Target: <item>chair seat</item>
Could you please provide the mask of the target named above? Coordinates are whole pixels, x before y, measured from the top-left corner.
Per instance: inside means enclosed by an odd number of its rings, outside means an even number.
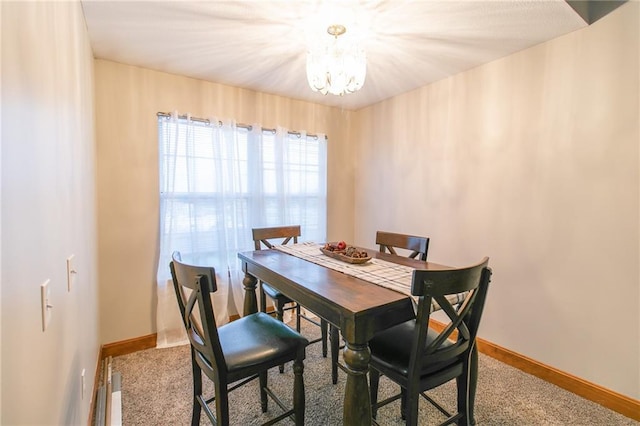
[[[265,294],[269,296],[272,299],[277,300],[282,303],[289,303],[293,301],[278,290],[272,287],[268,284],[263,282],[262,284],[262,288]]]
[[[285,324],[262,312],[246,316],[220,327],[218,333],[221,345],[229,373],[235,373],[242,370],[251,369],[261,370],[270,366],[275,366],[294,358],[298,350],[308,345],[308,340]]]
[[[407,376],[412,349],[411,347],[416,325],[415,320],[410,320],[376,334],[369,344],[371,351],[371,364],[377,364],[382,370],[391,371],[403,376]],[[422,374],[431,374],[450,366],[459,361],[455,357],[442,362],[426,363],[421,371]],[[426,347],[437,338],[438,333],[432,329],[428,329],[426,343]],[[452,342],[447,340],[442,344],[441,349],[452,346]]]

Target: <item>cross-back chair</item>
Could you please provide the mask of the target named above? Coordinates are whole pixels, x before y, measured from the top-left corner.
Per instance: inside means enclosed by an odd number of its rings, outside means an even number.
[[[376,334],[369,343],[371,352],[370,369],[370,393],[374,420],[379,407],[401,398],[401,414],[407,425],[416,426],[417,420],[419,396],[423,396],[448,418],[442,425],[454,423],[468,425],[473,423],[473,416],[470,412],[475,394],[476,371],[472,363],[477,362],[476,343],[476,337],[485,302],[492,271],[488,267],[488,258],[484,258],[480,263],[469,267],[447,270],[415,270],[413,274],[411,294],[419,299],[416,318]],[[457,412],[452,415],[424,392],[454,379],[457,383]],[[399,394],[378,402],[378,387],[381,374],[400,386],[401,390]],[[430,315],[433,309],[433,302],[437,303],[450,322],[439,332],[429,326]],[[452,304],[451,295],[458,295]]]
[[[183,321],[190,342],[193,380],[193,404],[191,426],[199,425],[202,409],[213,424],[224,426],[229,425],[229,392],[258,378],[260,385],[261,412],[267,412],[269,395],[282,409],[284,413],[263,424],[269,425],[291,416],[298,426],[304,425],[305,401],[303,375],[303,362],[308,341],[296,331],[267,314],[260,312],[246,316],[217,328],[210,294],[217,290],[214,268],[190,265],[183,263],[179,252],[174,252],[170,266],[174,287]],[[267,370],[290,361],[294,362],[293,409],[287,409],[268,387]],[[215,395],[207,400],[203,394],[202,372],[213,382]],[[215,415],[208,405],[215,402]]]
[[[427,261],[427,257],[429,242],[429,238],[389,232],[383,231],[377,231],[376,236],[376,243],[379,247],[380,252],[384,253],[388,251],[390,254],[399,255],[396,251],[397,248],[412,251],[407,257]]]
[[[303,314],[300,305],[267,283],[259,282],[260,306],[260,310],[265,313],[267,309],[266,297],[274,301],[277,320],[283,321],[284,311],[290,310],[295,311],[296,329],[299,333],[301,329],[301,318],[321,328],[321,334],[320,338],[309,341],[310,344],[322,342],[322,353],[323,357],[327,357],[328,342],[327,344],[328,324],[323,318],[318,321]],[[291,242],[296,244],[301,233],[300,225],[294,225],[292,226],[286,226],[259,228],[253,228],[252,232],[255,248],[255,250],[262,250],[263,246],[270,249],[276,244],[286,245]],[[281,373],[283,370],[283,366],[281,366]]]

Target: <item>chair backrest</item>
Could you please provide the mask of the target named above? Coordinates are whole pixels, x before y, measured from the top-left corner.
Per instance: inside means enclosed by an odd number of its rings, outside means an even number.
[[[283,239],[280,244],[284,245],[293,240],[293,244],[298,242],[298,238],[301,234],[300,225],[293,225],[291,226],[286,226],[262,228],[253,228],[252,233],[255,246],[255,250],[261,250],[263,245],[268,248],[272,248],[274,243],[269,240],[278,239]]]
[[[480,263],[469,267],[446,270],[414,270],[413,275],[411,293],[418,298],[418,308],[416,318],[416,327],[413,339],[409,374],[420,374],[423,368],[434,363],[459,357],[467,357],[474,344],[483,310],[492,271],[488,266],[489,259],[485,257]],[[428,328],[432,303],[432,299],[438,303],[450,321],[439,334]],[[456,331],[457,335],[455,342],[451,339]]]
[[[410,250],[411,252],[408,257],[413,258],[418,257],[421,261],[426,261],[429,243],[429,238],[381,231],[376,232],[376,243],[379,247],[380,252],[384,253],[388,250],[391,254],[397,255],[396,248]]]
[[[189,341],[191,345],[193,357],[203,371],[209,376],[215,369],[220,376],[226,374],[227,369],[219,339],[211,297],[211,293],[217,292],[217,287],[214,268],[190,265],[183,263],[179,252],[174,252],[170,264],[171,273],[178,303]]]

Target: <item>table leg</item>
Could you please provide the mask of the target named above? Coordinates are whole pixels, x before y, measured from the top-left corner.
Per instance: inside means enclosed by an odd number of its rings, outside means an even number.
[[[257,300],[255,292],[257,283],[257,279],[248,273],[245,273],[245,276],[243,280],[243,284],[245,292],[243,311],[244,316],[254,313],[258,312]]]
[[[372,424],[371,408],[367,379],[367,374],[371,353],[368,344],[355,344],[347,342],[344,351],[343,356],[348,374],[346,384],[344,401],[343,424],[351,426],[360,425],[366,425],[368,426]]]

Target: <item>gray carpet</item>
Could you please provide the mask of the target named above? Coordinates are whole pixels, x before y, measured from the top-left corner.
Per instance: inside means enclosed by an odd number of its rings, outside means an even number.
[[[603,425],[639,425],[635,421],[486,356],[480,354],[478,394],[476,400],[476,420],[478,425]],[[138,425],[189,425],[191,417],[191,372],[189,346],[165,349],[151,349],[113,358],[113,370],[122,374],[122,388],[123,424],[127,426]],[[304,374],[306,402],[305,424],[311,426],[325,426],[342,425],[342,403],[346,374],[341,370],[338,385],[331,385],[330,358],[322,358],[320,343],[308,347]],[[280,413],[279,407],[270,400],[269,413],[261,414],[257,380],[230,393],[231,425],[258,425]],[[283,400],[290,404],[293,379],[291,365],[287,364],[284,374],[279,374],[277,368],[269,372],[269,384]],[[428,393],[446,408],[453,410],[455,406],[455,387],[453,381]],[[378,410],[378,422],[382,425],[403,425],[399,413],[399,400]],[[445,417],[422,399],[420,405],[420,425],[432,425],[440,423]],[[380,384],[380,399],[395,392],[396,386],[383,377]],[[312,338],[318,328],[308,325],[303,330],[304,335]],[[207,425],[208,420],[203,414],[200,424]],[[294,424],[289,419],[279,424]],[[205,378],[206,388],[211,388]]]

